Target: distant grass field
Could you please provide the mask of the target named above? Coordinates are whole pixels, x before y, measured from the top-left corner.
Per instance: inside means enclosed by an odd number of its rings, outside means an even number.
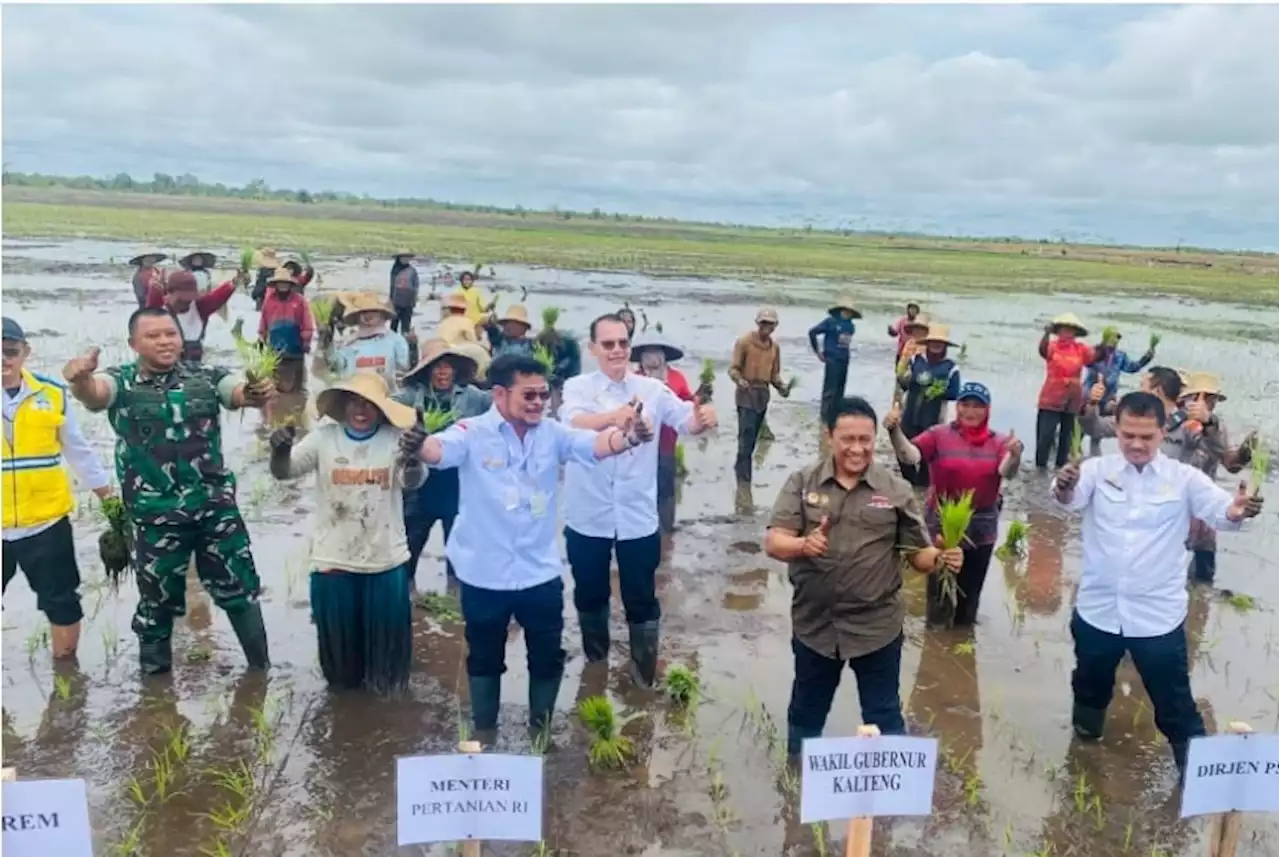
[[[1274,307],[1277,303],[1277,257],[1269,254],[1237,254],[1029,242],[975,240],[726,227],[657,221],[574,218],[566,221],[547,214],[511,215],[467,213],[453,210],[342,205],[321,205],[23,188],[5,188],[2,229],[6,237],[90,237],[166,245],[254,245],[323,253],[386,256],[403,247],[449,260],[489,264],[520,263],[568,269],[625,270],[651,273],[772,279],[805,278],[976,293],[996,292],[1166,295]]]

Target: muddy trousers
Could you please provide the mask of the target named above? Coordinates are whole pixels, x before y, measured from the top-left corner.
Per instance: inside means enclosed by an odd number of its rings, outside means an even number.
[[[496,729],[500,703],[500,677],[505,671],[505,652],[510,621],[514,618],[524,632],[529,680],[530,725],[543,726],[554,709],[565,662],[565,652],[562,647],[564,591],[563,579],[557,577],[545,583],[519,590],[490,590],[460,581],[461,604],[468,650],[466,662],[471,694],[473,724],[478,731]]]
[[[403,496],[406,534],[410,555],[408,566],[410,583],[415,578],[419,560],[433,528],[438,521],[441,525],[446,543],[450,535],[457,515],[460,497],[460,483],[457,469],[432,471],[427,479],[419,489],[405,492]],[[446,573],[450,579],[456,575],[452,564],[446,558]]]
[[[403,335],[408,334],[412,329],[411,325],[414,312],[414,307],[394,307],[395,317],[392,319],[390,327],[393,332],[399,332]]]
[[[677,471],[676,459],[674,455],[659,454],[657,472],[657,499],[660,533],[669,534],[674,531],[676,504],[676,493]]]
[[[1077,417],[1076,414],[1066,411],[1053,411],[1041,409],[1037,413],[1036,436],[1036,467],[1042,469],[1047,467],[1051,451],[1056,447],[1056,467],[1061,468],[1067,464],[1069,458],[1071,441]]]
[[[827,419],[832,409],[838,401],[844,397],[849,365],[848,360],[835,360],[828,357],[824,362],[823,383],[821,397],[821,415],[823,420]]]
[[[174,616],[184,616],[186,612],[186,579],[190,558],[194,552],[197,576],[215,603],[233,617],[255,606],[261,588],[250,548],[249,534],[237,508],[206,507],[194,513],[178,512],[159,516],[151,521],[134,521],[134,543],[139,601],[131,627],[143,642],[163,642],[171,639]]]
[[[766,409],[757,410],[749,408],[737,407],[738,421],[737,455],[735,461],[735,476],[739,482],[750,482],[752,477],[752,461],[761,426],[765,419]]]
[[[378,573],[358,573],[335,570],[313,571],[310,577],[310,597],[317,634],[319,656],[322,672],[331,687],[343,689],[367,688],[376,693],[386,693],[407,688],[412,656],[412,619],[408,588],[408,569],[404,565]]]
[[[1073,727],[1082,738],[1096,739],[1102,736],[1108,706],[1112,698],[1116,670],[1125,652],[1129,653],[1152,702],[1156,726],[1169,740],[1180,769],[1185,765],[1187,746],[1191,738],[1207,734],[1190,688],[1185,621],[1166,634],[1154,637],[1126,637],[1101,630],[1089,624],[1077,612],[1073,612],[1070,627],[1074,642],[1076,665],[1072,673],[1073,707]]]
[[[795,667],[795,674],[788,711],[788,755],[799,754],[803,739],[821,737],[846,662],[855,675],[863,723],[876,725],[883,734],[904,734],[905,728],[899,694],[901,655],[904,638],[901,632],[892,642],[880,649],[845,661],[826,657],[807,647],[797,639],[792,639]]]
[[[983,586],[995,545],[990,544],[973,547],[967,547],[963,549],[964,559],[961,568],[957,575],[957,602],[950,623],[956,626],[970,626],[975,623]],[[930,574],[926,581],[926,622],[931,627],[947,625],[947,614],[951,612],[950,604],[942,594],[937,574]]]
[[[36,595],[38,609],[45,614],[51,626],[66,627],[76,625],[84,617],[78,590],[81,582],[74,547],[72,528],[69,517],[64,517],[43,531],[18,539],[4,541],[0,557],[3,563],[3,590],[21,567],[31,589]]]
[[[1188,569],[1188,578],[1190,582],[1196,583],[1213,584],[1216,573],[1216,531],[1202,520],[1193,518],[1191,522],[1190,531],[1186,546],[1191,553],[1191,559]]]

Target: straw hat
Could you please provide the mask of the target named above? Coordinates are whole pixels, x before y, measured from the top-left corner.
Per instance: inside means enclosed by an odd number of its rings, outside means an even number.
[[[275,250],[271,248],[262,248],[257,251],[256,258],[257,268],[264,268],[275,269],[280,267],[280,261]]]
[[[379,312],[389,319],[394,319],[395,315],[382,298],[367,292],[358,292],[353,294],[343,295],[342,305],[344,310],[343,319],[344,323],[354,323],[359,314],[365,312]]]
[[[275,269],[269,280],[267,281],[267,285],[272,285],[279,282],[286,282],[292,286],[296,286],[297,282],[291,270],[282,266]]]
[[[766,307],[759,309],[754,320],[758,324],[765,322],[771,323],[775,325],[779,324],[778,316],[776,312],[773,308]]]
[[[829,311],[841,310],[845,310],[851,313],[854,319],[862,319],[862,314],[854,305],[852,298],[848,296],[841,296],[829,309]]]
[[[632,342],[630,356],[630,362],[639,362],[641,351],[648,349],[659,348],[663,350],[666,361],[671,362],[680,360],[684,355],[683,350],[668,341],[659,334],[649,334],[643,333]]]
[[[378,373],[360,371],[345,380],[335,383],[319,394],[316,405],[319,414],[327,416],[341,423],[344,417],[340,408],[344,393],[357,395],[377,407],[391,425],[405,431],[414,425],[416,418],[414,410],[391,399],[386,382]]]
[[[497,319],[498,324],[502,324],[508,322],[516,322],[524,325],[528,328],[532,328],[526,307],[521,304],[515,304],[505,311],[503,316]]]
[[[203,267],[207,269],[213,268],[217,262],[217,255],[208,251],[196,251],[186,255],[179,260],[180,264],[185,265],[189,264],[191,260],[198,256],[203,258]]]
[[[455,310],[466,311],[468,307],[467,301],[464,295],[456,291],[447,295],[442,299],[441,304],[442,310]]]
[[[1221,381],[1218,375],[1210,372],[1190,372],[1185,375],[1184,385],[1179,398],[1189,398],[1201,394],[1214,396],[1220,401],[1225,401],[1226,397],[1222,392]]]
[[[475,374],[473,380],[479,382],[485,381],[488,368],[492,361],[492,357],[488,350],[481,343],[474,341],[455,342],[450,348],[460,356],[470,358],[476,365]]]
[[[148,250],[130,259],[128,263],[132,266],[139,266],[147,264],[147,260],[151,260],[150,264],[156,264],[169,258],[166,253],[154,250]]]
[[[907,319],[902,325],[902,330],[904,333],[913,329],[921,329],[928,331],[931,326],[930,317],[922,313],[917,315],[914,319]]]
[[[407,257],[411,259],[416,257],[416,253],[410,250],[402,249],[395,252],[392,259],[398,259],[402,257]]]
[[[455,383],[465,383],[476,374],[478,366],[474,358],[455,349],[442,339],[432,339],[420,345],[421,357],[417,365],[406,374],[403,380],[405,384],[423,383],[429,379],[419,377],[419,373],[429,374],[433,366],[442,359],[452,359],[455,363]]]
[[[1074,329],[1078,336],[1083,337],[1088,336],[1088,330],[1082,325],[1077,317],[1072,313],[1068,312],[1055,317],[1050,324],[1055,331],[1061,327],[1066,327]]]
[[[924,343],[935,342],[940,342],[947,346],[957,346],[957,344],[949,339],[949,326],[941,323],[929,324],[928,332],[923,338]]]

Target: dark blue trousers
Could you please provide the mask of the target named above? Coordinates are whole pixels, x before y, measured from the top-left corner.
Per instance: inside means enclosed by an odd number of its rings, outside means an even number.
[[[799,753],[799,741],[804,738],[821,736],[846,662],[825,657],[794,638],[792,644],[795,662],[795,673],[788,713],[789,737],[789,753]],[[901,654],[904,638],[901,632],[892,642],[880,649],[848,660],[847,665],[855,674],[863,722],[876,725],[883,734],[902,734],[906,731],[899,696]]]
[[[526,645],[528,669],[531,679],[559,679],[563,671],[565,652],[561,645],[564,622],[564,583],[560,577],[542,584],[522,590],[493,590],[477,587],[460,581],[461,604],[468,647],[467,666],[468,675],[476,677],[497,677],[505,672],[505,652],[509,624],[513,618],[523,628]]]

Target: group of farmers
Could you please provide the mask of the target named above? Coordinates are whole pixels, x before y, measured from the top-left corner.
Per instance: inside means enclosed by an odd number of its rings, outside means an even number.
[[[419,278],[407,251],[395,257],[388,294],[342,293],[328,331],[317,331],[301,292],[315,275],[309,266],[283,263],[265,277],[259,340],[298,359],[323,337],[331,380],[315,401],[323,420],[303,436],[295,424],[276,424],[269,435],[271,474],[282,481],[317,473],[310,585],[322,670],[332,686],[387,691],[406,686],[411,661],[411,592],[420,554],[436,521],[445,532],[448,575],[457,580],[465,629],[472,718],[481,740],[491,741],[498,721],[508,628],[513,618],[523,628],[529,669],[529,727],[544,730],[555,707],[564,666],[562,566],[555,536],[561,511],[585,660],[603,665],[611,652],[610,568],[617,566],[632,679],[645,689],[657,681],[660,617],[654,577],[674,518],[675,443],[718,425],[708,389],[694,393],[673,363],[683,351],[658,335],[637,334],[629,308],[592,320],[587,345],[597,367],[583,374],[552,313],[536,340],[523,305],[497,315],[466,272],[459,291],[446,297],[433,336],[418,349],[412,327]],[[992,395],[985,384],[961,379],[947,326],[926,318],[915,303],[888,331],[895,339],[895,400],[882,422],[865,399],[844,396],[858,309],[841,298],[808,337],[824,368],[821,410],[824,443],[816,461],[792,474],[778,495],[765,537],[766,552],[790,565],[795,676],[788,714],[788,750],[821,733],[846,662],[857,677],[863,718],[888,733],[905,731],[898,691],[903,636],[902,563],[928,576],[929,623],[972,625],[997,536],[1003,481],[1019,472],[1022,441],[988,427]],[[4,319],[4,580],[22,568],[52,626],[55,657],[73,656],[81,613],[69,515],[74,501],[65,465],[102,498],[112,494],[109,480],[77,428],[68,397],[106,415],[116,435],[115,473],[131,526],[139,600],[134,622],[144,674],[170,671],[173,618],[184,614],[188,563],[228,615],[251,667],[269,665],[259,579],[220,440],[220,410],[269,406],[284,386],[301,389],[305,372],[240,377],[202,360],[203,325],[237,286],[197,277],[213,263],[193,253],[174,271],[151,277],[127,326],[134,361],[102,370],[96,348],[68,362],[58,380],[25,369],[30,345],[16,320]],[[1118,659],[1131,651],[1181,770],[1189,738],[1205,731],[1190,694],[1184,636],[1186,542],[1195,546],[1193,574],[1211,580],[1213,535],[1259,513],[1262,501],[1248,491],[1224,492],[1211,479],[1219,464],[1238,471],[1252,444],[1230,448],[1214,406],[1225,398],[1213,376],[1151,367],[1139,391],[1117,398],[1118,375],[1146,368],[1154,351],[1130,361],[1110,327],[1096,348],[1082,342],[1088,332],[1069,314],[1053,319],[1040,343],[1047,374],[1039,401],[1037,464],[1044,469],[1056,438],[1058,469],[1048,493],[1065,510],[1083,512],[1084,565],[1072,630],[1076,646],[1073,722],[1081,737],[1100,737]],[[785,397],[775,311],[764,307],[733,348],[729,366],[738,418],[737,479],[746,482],[772,390]],[[943,546],[941,506],[966,493],[974,510],[963,545]],[[1077,417],[1094,438],[1116,437],[1121,451],[1081,461],[1065,452]],[[897,459],[897,473],[873,455],[881,421]],[[959,593],[945,612],[941,575],[954,575]],[[296,339],[280,325],[296,318]]]

